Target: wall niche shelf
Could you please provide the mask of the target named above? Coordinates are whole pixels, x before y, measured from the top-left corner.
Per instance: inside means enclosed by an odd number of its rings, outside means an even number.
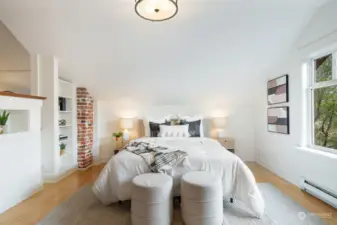
[[[72,97],[67,96],[59,95],[59,97],[67,99],[72,99]]]
[[[61,111],[60,109],[59,113],[72,113],[72,111]]]
[[[4,109],[0,109],[0,114],[2,114],[4,110],[5,111],[9,113],[9,117],[6,125],[4,128],[4,133],[0,135],[9,134],[13,134],[17,133],[28,132],[29,130],[29,125],[30,121],[29,116],[29,110],[18,110]]]

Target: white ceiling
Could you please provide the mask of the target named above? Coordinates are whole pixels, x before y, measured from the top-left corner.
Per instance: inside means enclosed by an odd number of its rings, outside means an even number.
[[[169,21],[154,23],[140,19],[134,11],[134,0],[0,0],[0,18],[29,52],[57,56],[60,60],[62,76],[88,88],[97,99],[108,100],[117,98],[115,96],[133,98],[140,101],[147,99],[165,104],[176,100],[187,101],[204,97],[235,95],[250,90],[256,76],[279,60],[287,52],[317,9],[327,1],[320,0],[179,0],[179,14]]]

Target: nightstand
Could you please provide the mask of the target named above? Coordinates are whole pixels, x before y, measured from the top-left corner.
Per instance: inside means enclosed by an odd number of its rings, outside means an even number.
[[[223,138],[216,138],[217,141],[225,148],[229,151],[233,153],[234,155],[235,153],[235,142],[234,138],[229,137],[225,137]]]
[[[118,146],[116,144],[116,149],[114,151],[114,155],[116,155],[123,150],[125,146],[128,142],[129,141],[123,141],[125,142],[121,142]]]
[[[118,149],[114,150],[114,155],[117,155],[121,150],[122,149]]]

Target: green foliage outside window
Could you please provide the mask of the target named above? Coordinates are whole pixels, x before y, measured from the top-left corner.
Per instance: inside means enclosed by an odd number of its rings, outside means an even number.
[[[316,145],[337,150],[337,86],[328,86],[330,87],[325,87],[314,89],[314,126],[315,138],[314,143]],[[316,59],[315,78],[317,83],[332,80],[332,55],[330,55],[317,60]]]

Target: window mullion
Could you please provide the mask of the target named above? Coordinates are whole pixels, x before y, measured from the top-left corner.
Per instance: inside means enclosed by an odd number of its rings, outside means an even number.
[[[309,108],[310,116],[310,131],[309,129],[310,135],[310,144],[311,146],[315,145],[315,113],[315,105],[314,90],[310,90],[310,94],[309,92],[310,98],[310,110]]]
[[[337,52],[336,52],[332,54],[332,78],[333,80],[337,80]]]
[[[315,83],[316,76],[315,65],[316,67],[316,62],[317,61],[313,60],[312,59],[310,69],[309,74],[310,72],[310,78],[309,83],[310,87],[314,87],[313,86],[316,82]]]
[[[323,88],[325,87],[336,86],[337,84],[337,80],[331,80],[329,81],[321,82],[313,84],[311,87],[311,89]]]
[[[308,138],[306,140],[310,142],[307,142],[309,146],[313,146],[314,144],[314,124],[313,120],[314,116],[314,98],[313,94],[314,92],[313,88],[316,83],[315,80],[316,79],[315,76],[316,76],[315,72],[315,67],[316,63],[315,60],[312,60],[308,69],[309,69],[309,80],[308,85],[309,83],[309,87],[307,90],[307,109],[307,123],[309,127],[307,127],[307,134],[306,134]]]

